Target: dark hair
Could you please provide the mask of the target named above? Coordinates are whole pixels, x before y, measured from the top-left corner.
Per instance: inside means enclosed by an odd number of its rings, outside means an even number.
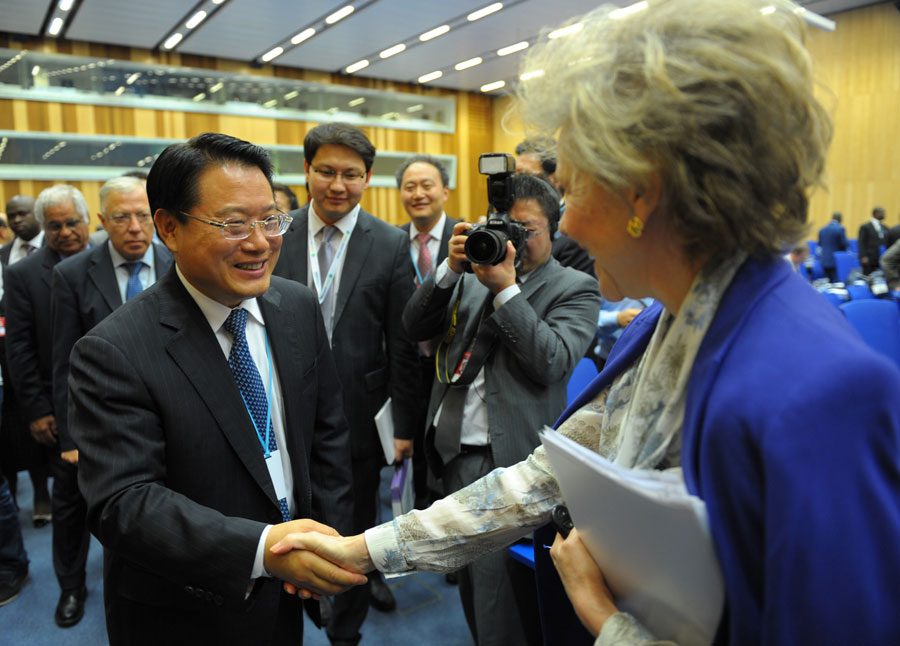
[[[560,217],[559,194],[551,183],[537,176],[525,174],[514,174],[512,178],[514,194],[517,200],[530,199],[536,201],[549,223],[551,238],[555,235]]]
[[[878,206],[877,206],[873,208],[872,213],[873,217],[876,213],[881,212],[885,212],[885,211],[884,207]]]
[[[245,166],[255,166],[261,170],[271,186],[272,180],[272,164],[267,152],[261,147],[227,135],[216,133],[205,133],[192,138],[184,143],[172,144],[161,153],[149,172],[147,184],[148,200],[153,214],[159,209],[166,209],[181,223],[187,222],[182,212],[188,212],[197,203],[197,178],[208,166],[234,163]]]
[[[311,163],[320,147],[327,144],[341,145],[351,149],[361,157],[364,163],[366,172],[370,172],[377,151],[361,129],[347,123],[337,122],[318,125],[309,131],[304,139],[304,156],[307,163]]]
[[[132,170],[122,174],[121,177],[131,177],[142,180],[147,180],[148,176],[148,172],[141,170]]]
[[[402,178],[407,169],[414,163],[425,163],[431,165],[436,168],[440,176],[443,187],[449,187],[449,176],[445,166],[438,158],[425,154],[417,154],[406,159],[399,168],[395,174],[398,188],[401,188]]]
[[[524,140],[517,145],[515,151],[516,156],[527,154],[532,154],[538,157],[543,171],[548,178],[556,172],[557,162],[557,144],[556,140],[550,137],[542,136],[533,136]]]
[[[288,196],[290,208],[292,211],[300,208],[298,199],[296,195],[287,185],[278,183],[272,183],[273,192],[283,192]]]

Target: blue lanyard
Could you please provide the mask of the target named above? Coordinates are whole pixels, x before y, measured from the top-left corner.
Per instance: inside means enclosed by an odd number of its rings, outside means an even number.
[[[424,283],[431,274],[432,272],[430,271],[423,277],[420,272],[416,261],[413,255],[412,249],[410,248],[409,252],[411,260],[417,276],[420,285]],[[421,254],[421,248],[420,251]]]
[[[266,352],[269,365],[269,384],[267,400],[266,429],[264,441],[263,436],[258,427],[252,413],[247,405],[242,391],[241,393],[242,399],[249,414],[251,420],[257,433],[257,437],[262,445],[265,460],[272,456],[268,447],[270,438],[271,425],[271,399],[273,395],[273,370],[267,331],[264,330],[266,345]]]

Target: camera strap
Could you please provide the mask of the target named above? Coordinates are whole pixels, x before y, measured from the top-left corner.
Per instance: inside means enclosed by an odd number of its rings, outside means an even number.
[[[451,315],[451,325],[436,353],[436,369],[439,382],[449,384],[455,387],[469,386],[474,380],[492,351],[497,341],[496,335],[484,328],[484,321],[494,312],[491,303],[493,295],[489,293],[484,303],[478,311],[479,320],[478,325],[466,350],[463,354],[455,370],[450,374],[449,358],[451,343],[457,332],[458,326],[458,310],[462,296],[460,292]],[[443,372],[440,352],[443,347]]]

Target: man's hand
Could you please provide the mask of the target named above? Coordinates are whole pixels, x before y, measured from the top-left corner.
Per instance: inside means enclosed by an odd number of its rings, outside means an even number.
[[[448,264],[450,269],[456,273],[463,273],[464,269],[462,263],[468,262],[464,249],[465,243],[468,237],[463,233],[472,227],[472,224],[465,222],[458,222],[454,227],[452,236],[448,243]]]
[[[404,459],[413,457],[414,450],[413,447],[413,440],[394,438],[393,441],[395,453],[395,463],[401,463]]]
[[[271,528],[267,537],[264,553],[264,567],[272,575],[288,583],[305,599],[317,595],[330,595],[342,592],[353,586],[365,584],[368,580],[358,571],[349,571],[310,550],[298,549],[290,552],[288,548],[278,551],[273,550],[273,546],[283,543],[286,537],[304,535],[303,532],[318,532],[318,535],[340,538],[338,533],[330,527],[309,519],[302,519],[276,525]]]
[[[308,551],[334,564],[338,564],[351,572],[365,573],[374,570],[374,565],[369,554],[364,535],[360,534],[352,537],[343,537],[333,534],[325,534],[314,532],[306,532],[287,535],[270,548],[273,554],[292,554],[291,550]],[[286,591],[292,594],[296,592],[303,596],[304,589],[297,590],[296,586],[286,583],[284,587]]]
[[[76,465],[78,464],[78,449],[73,450],[61,452],[60,456],[65,462]]]
[[[617,313],[617,323],[619,327],[624,328],[642,311],[640,308],[628,308]]]
[[[516,251],[512,241],[507,241],[506,255],[503,261],[497,265],[472,265],[474,273],[480,282],[484,285],[496,296],[504,289],[516,284],[516,278],[515,261]]]
[[[618,612],[602,573],[578,535],[577,529],[573,529],[565,540],[558,533],[550,550],[551,557],[563,583],[569,598],[577,615],[587,630],[596,638],[607,618]]]
[[[53,446],[57,440],[57,433],[54,415],[46,415],[30,422],[29,429],[32,436],[38,443],[47,446]]]

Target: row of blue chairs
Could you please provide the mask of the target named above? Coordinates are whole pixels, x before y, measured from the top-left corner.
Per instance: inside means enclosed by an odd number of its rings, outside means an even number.
[[[852,300],[844,303],[839,306],[851,324],[870,347],[890,358],[900,367],[900,308],[896,300],[888,300],[864,298],[860,300]]]

